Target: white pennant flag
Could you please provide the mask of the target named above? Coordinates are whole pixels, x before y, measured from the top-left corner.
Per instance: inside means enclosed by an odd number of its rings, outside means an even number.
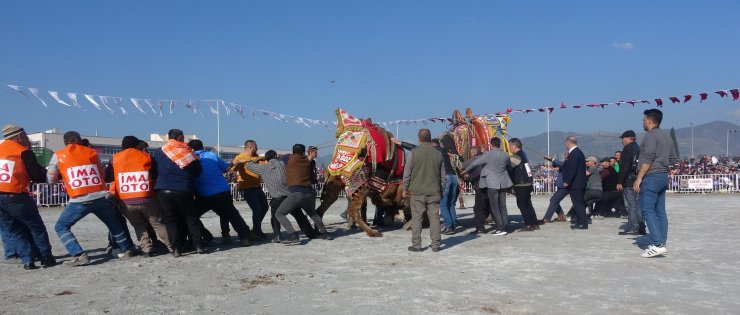
[[[22,90],[20,86],[14,85],[7,85],[7,86],[16,91],[27,99],[30,99],[29,95],[25,93],[26,92]]]
[[[72,102],[75,107],[83,111],[85,111],[81,106],[78,101],[78,99],[77,94],[72,92],[65,93]]]
[[[48,91],[48,92],[52,97],[54,100],[61,104],[66,106],[70,107],[73,106],[65,102],[59,97],[58,92],[54,91]]]
[[[174,100],[170,100],[169,108],[170,114],[173,114],[175,105],[176,105],[176,101]]]
[[[238,112],[243,119],[245,118],[244,111],[244,107],[241,105],[233,103],[230,103],[230,104],[236,112]]]
[[[208,105],[210,110],[213,115],[217,115],[219,114],[217,106],[215,109],[213,104],[216,101],[212,100],[206,100],[205,103],[206,101]]]
[[[298,117],[297,120],[298,123],[303,125],[309,128],[312,127],[309,124],[304,121],[304,118],[300,117]]]
[[[260,121],[262,121],[257,117],[256,113],[256,110],[252,109],[252,117],[257,120]]]
[[[96,101],[92,95],[83,94],[86,99],[97,108],[97,109],[102,111],[101,107]]]
[[[163,117],[163,111],[165,103],[165,102],[169,102],[165,100],[159,100],[158,103],[160,115],[160,117]]]
[[[195,108],[192,103],[194,102],[191,100],[187,100],[189,101],[184,101],[185,103],[185,107],[192,110],[195,115],[197,112]]]
[[[140,103],[139,105],[139,100],[134,98],[130,98],[134,107],[138,109],[142,114],[146,114],[146,112],[142,109]]]
[[[28,88],[28,90],[45,106],[43,107],[48,107],[48,106],[44,100],[40,97],[38,93],[38,89],[36,88]]]
[[[122,105],[121,100],[122,100],[121,97],[112,97],[114,101],[115,105],[117,105],[120,109],[123,115],[128,115],[127,111],[125,109]]]
[[[115,113],[113,109],[108,105],[108,98],[111,98],[108,96],[98,96],[101,101],[101,104],[112,114],[114,114]]]
[[[149,106],[154,115],[160,116],[161,119],[161,109],[159,113],[156,111],[151,99],[144,99],[145,103]]]
[[[201,109],[200,108],[201,102],[200,100],[196,100],[195,103],[195,111],[200,114],[201,118],[204,118],[204,115]]]
[[[218,100],[226,111],[227,116],[230,116],[230,112],[231,112],[230,108],[227,106],[226,105],[224,101],[222,100]]]

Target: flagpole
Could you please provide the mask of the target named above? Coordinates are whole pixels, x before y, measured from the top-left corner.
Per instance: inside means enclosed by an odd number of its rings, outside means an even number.
[[[546,116],[547,126],[547,156],[550,157],[550,114],[551,112],[549,108],[547,108]],[[551,179],[551,174],[552,176],[551,169],[551,163],[546,163],[547,169],[547,177]],[[549,185],[546,187],[550,187],[550,183],[546,183]],[[547,218],[548,220],[551,218]]]
[[[218,99],[216,100],[217,110],[217,115],[216,113],[217,121],[217,156],[220,157],[221,148],[220,143],[220,100]]]

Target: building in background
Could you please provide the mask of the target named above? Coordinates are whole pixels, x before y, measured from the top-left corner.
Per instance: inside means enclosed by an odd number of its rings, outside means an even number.
[[[53,154],[64,147],[63,132],[57,129],[52,129],[43,132],[33,133],[28,135],[32,145],[32,151],[36,154],[40,164],[47,166]],[[88,139],[100,157],[101,163],[107,164],[111,158],[113,154],[122,151],[121,144],[122,138],[82,135],[83,139]],[[226,161],[230,161],[243,150],[243,146],[227,146],[221,145],[220,157]],[[145,140],[149,145],[149,152],[156,150],[167,142],[167,135],[154,134],[150,134],[149,140]],[[197,135],[185,135],[185,143],[193,139],[198,139]],[[216,150],[215,145],[205,145],[207,150]],[[257,152],[262,156],[267,150],[261,149]],[[286,154],[291,152],[285,151],[278,151],[278,154]]]

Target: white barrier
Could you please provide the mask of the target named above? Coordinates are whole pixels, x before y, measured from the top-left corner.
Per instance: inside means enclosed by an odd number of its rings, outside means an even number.
[[[669,193],[736,193],[740,192],[740,174],[703,174],[701,175],[671,175],[668,190]],[[32,184],[30,194],[36,200],[36,204],[41,207],[56,207],[66,205],[69,199],[62,184]],[[540,195],[548,195],[553,193],[556,189],[553,179],[546,178],[539,178],[534,180],[533,194]],[[235,183],[231,183],[231,192],[235,201],[242,201],[243,199]],[[470,195],[474,194],[474,189],[470,183],[464,183],[461,187],[461,194]],[[317,197],[319,197],[324,183],[320,183],[317,187]],[[263,185],[262,187],[269,199],[271,198],[269,192]],[[345,196],[343,189],[340,194],[340,198]],[[711,187],[709,184],[711,180]]]

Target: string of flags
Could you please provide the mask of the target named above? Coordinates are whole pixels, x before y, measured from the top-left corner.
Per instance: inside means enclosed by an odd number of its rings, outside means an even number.
[[[257,108],[253,108],[219,99],[199,100],[176,100],[166,99],[132,98],[125,99],[121,97],[88,94],[72,92],[61,94],[57,91],[48,90],[48,94],[56,103],[83,111],[88,111],[80,100],[83,98],[98,111],[106,111],[113,115],[117,112],[113,108],[117,107],[122,115],[129,115],[124,105],[130,104],[142,114],[146,115],[150,111],[155,117],[163,118],[165,112],[174,113],[176,107],[180,104],[189,111],[204,118],[202,107],[206,107],[214,115],[220,115],[222,107],[228,117],[232,111],[238,114],[243,120],[249,115],[258,121],[261,115],[286,123],[294,123],[308,127],[317,126],[322,126],[329,130],[336,125],[336,121],[319,120],[274,112]],[[516,109],[508,108],[502,112],[479,115],[488,120],[492,120],[498,115],[516,113],[546,112],[551,113],[556,110],[594,108],[599,108],[603,109],[610,106],[654,104],[658,107],[662,107],[666,104],[687,103],[698,98],[700,104],[716,93],[720,98],[732,97],[733,101],[740,101],[740,91],[735,88],[715,91],[711,93],[705,92],[660,98],[620,100],[614,102],[567,105],[563,102],[558,106]],[[433,117],[429,118],[397,120],[377,123],[387,128],[391,126],[436,123],[452,123],[452,118]],[[50,106],[37,88],[8,84],[7,86],[15,91],[25,98],[31,100],[31,95],[45,107]]]

